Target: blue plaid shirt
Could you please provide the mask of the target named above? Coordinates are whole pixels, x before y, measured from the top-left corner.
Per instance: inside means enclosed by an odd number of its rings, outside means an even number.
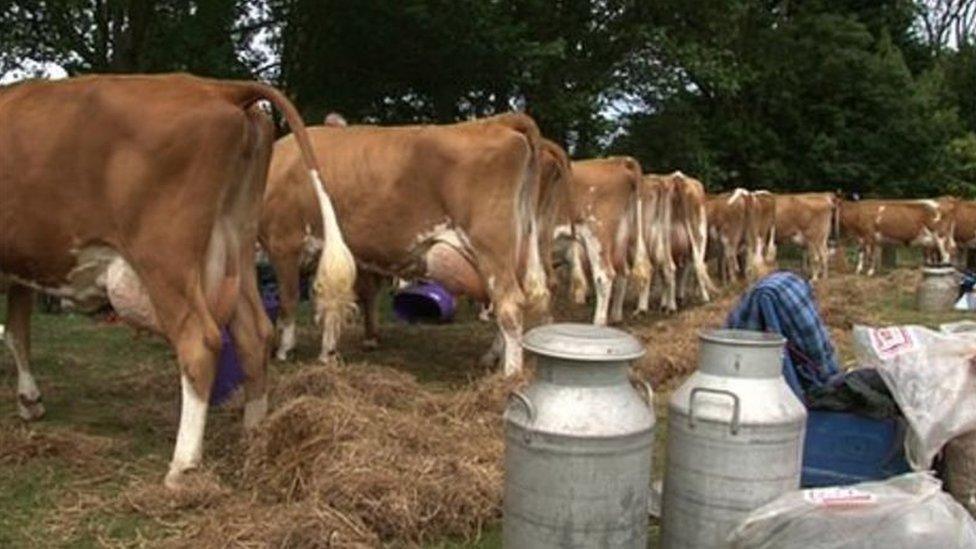
[[[760,280],[750,288],[726,319],[726,327],[779,333],[787,339],[783,362],[783,374],[791,388],[802,399],[807,390],[826,385],[830,379],[839,372],[836,361],[836,354],[828,333],[820,318],[817,305],[811,285],[805,279],[790,271],[777,271]]]

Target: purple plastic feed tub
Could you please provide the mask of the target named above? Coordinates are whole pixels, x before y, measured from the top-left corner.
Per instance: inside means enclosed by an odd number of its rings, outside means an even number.
[[[393,309],[397,318],[403,321],[411,323],[420,322],[443,323],[450,322],[453,318],[455,311],[455,300],[451,293],[435,282],[418,282],[412,284],[394,294],[393,303]]]
[[[220,405],[231,395],[244,378],[244,374],[238,358],[232,337],[227,327],[223,327],[221,331],[222,345],[220,354],[218,358],[217,373],[211,390],[210,403],[214,405]],[[272,323],[276,320],[279,308],[279,301],[277,295],[271,292],[262,292],[262,301],[264,308]]]

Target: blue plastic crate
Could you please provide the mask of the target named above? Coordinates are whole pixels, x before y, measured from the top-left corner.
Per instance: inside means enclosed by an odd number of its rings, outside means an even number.
[[[874,480],[881,480],[910,471],[909,466],[904,456],[904,425],[900,419],[879,420],[844,412],[809,410],[804,449],[801,483],[802,487],[836,486]]]

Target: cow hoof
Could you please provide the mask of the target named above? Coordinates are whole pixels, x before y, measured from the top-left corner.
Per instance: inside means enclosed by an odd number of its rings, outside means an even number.
[[[171,464],[170,469],[164,480],[164,486],[168,489],[174,491],[179,491],[188,487],[189,483],[190,473],[196,469],[196,466],[179,465]]]
[[[318,359],[319,363],[327,366],[340,364],[341,357],[338,351],[332,350],[334,351],[325,352],[321,353]]]
[[[288,360],[288,351],[283,350],[279,349],[275,354],[275,359],[278,361],[283,362]]]
[[[33,421],[41,419],[45,414],[46,411],[39,393],[36,397],[31,398],[21,393],[18,397],[18,415],[25,421]]]
[[[377,338],[368,338],[363,340],[362,345],[362,349],[369,351],[375,350],[379,348],[379,342]]]

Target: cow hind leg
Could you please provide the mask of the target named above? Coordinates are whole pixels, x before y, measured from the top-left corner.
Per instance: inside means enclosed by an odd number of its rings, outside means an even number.
[[[612,300],[610,318],[611,323],[619,323],[623,321],[624,313],[624,303],[627,295],[628,277],[624,276],[619,276],[615,278],[612,290]]]
[[[581,248],[582,244],[574,240],[570,245],[570,252],[571,256],[570,265],[570,280],[571,278],[570,290],[573,302],[580,305],[585,304],[588,291],[589,291],[588,284],[584,268]]]
[[[4,339],[13,356],[18,376],[17,401],[18,414],[23,420],[30,421],[40,419],[45,414],[45,410],[40,392],[29,367],[30,341],[30,319],[32,308],[33,292],[30,288],[17,284],[12,284],[7,291],[8,295],[6,327]]]
[[[300,252],[296,251],[286,253],[270,254],[278,283],[279,297],[279,310],[275,328],[276,334],[276,347],[275,358],[280,361],[285,361],[296,345],[296,318],[300,295]]]
[[[379,347],[379,303],[378,294],[382,285],[380,277],[371,273],[359,272],[356,283],[356,290],[363,310],[364,328],[364,338],[362,344],[363,348],[371,350]]]
[[[656,266],[652,266],[649,276],[646,281],[642,281],[639,291],[636,307],[634,312],[634,316],[640,316],[649,313],[650,305],[651,291],[654,278],[654,274],[656,270]]]
[[[176,342],[176,350],[181,372],[181,413],[175,448],[165,483],[168,488],[179,488],[182,484],[185,473],[199,467],[202,460],[204,434],[206,425],[209,397],[216,371],[216,364],[220,350],[220,335],[216,325],[200,302],[181,325],[179,331],[172,340]]]
[[[272,327],[263,310],[263,306],[256,288],[256,281],[248,273],[253,273],[255,269],[249,269],[245,272],[240,299],[237,303],[229,327],[244,374],[245,405],[243,421],[245,430],[253,429],[265,417],[268,407],[267,378],[267,367],[272,336]]]
[[[676,278],[676,266],[672,259],[662,262],[661,272],[664,286],[662,290],[661,301],[661,307],[664,312],[671,313],[677,311]]]

